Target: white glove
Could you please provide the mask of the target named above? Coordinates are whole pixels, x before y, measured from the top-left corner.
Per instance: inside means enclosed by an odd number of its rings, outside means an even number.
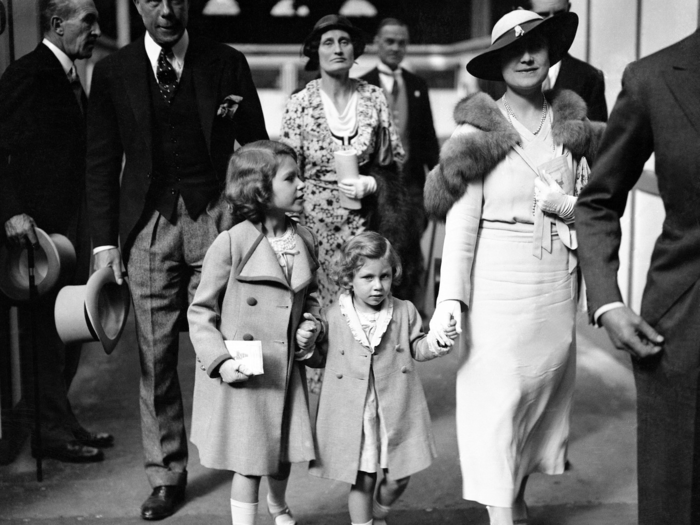
[[[371,176],[359,175],[359,178],[355,179],[346,179],[338,183],[339,188],[342,193],[349,198],[356,199],[361,199],[368,195],[376,192],[377,188],[376,180]]]
[[[544,212],[554,214],[566,222],[571,222],[574,218],[574,206],[576,202],[576,197],[565,194],[560,186],[544,171],[541,176],[535,179],[535,188],[534,193],[535,201],[540,209]]]
[[[462,331],[461,326],[461,303],[457,300],[446,300],[437,304],[430,322],[430,331],[434,336],[439,344],[444,347],[451,347],[454,343],[453,339],[449,337],[448,332],[455,330],[459,335]],[[450,326],[452,321],[454,321],[454,325]]]

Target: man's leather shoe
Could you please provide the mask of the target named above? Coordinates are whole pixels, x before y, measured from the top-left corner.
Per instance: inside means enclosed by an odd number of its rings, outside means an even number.
[[[60,444],[42,447],[41,456],[44,458],[50,458],[65,462],[77,463],[98,462],[104,460],[104,455],[102,451],[96,448],[82,445],[76,441],[69,441]],[[32,454],[35,458],[38,454],[33,449]]]
[[[172,515],[175,511],[177,506],[184,501],[184,496],[185,490],[184,486],[164,485],[166,486],[159,486],[154,488],[152,493],[141,506],[141,515],[144,520],[160,520]]]
[[[100,448],[105,448],[112,447],[114,443],[114,436],[108,433],[100,432],[102,433],[91,432],[81,427],[73,431],[73,434],[77,442],[84,446]]]

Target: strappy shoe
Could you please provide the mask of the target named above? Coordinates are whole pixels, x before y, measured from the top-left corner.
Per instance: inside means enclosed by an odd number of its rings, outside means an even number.
[[[272,518],[275,525],[296,525],[297,523],[294,519],[290,510],[287,505],[282,511],[273,514],[268,507],[268,512]]]

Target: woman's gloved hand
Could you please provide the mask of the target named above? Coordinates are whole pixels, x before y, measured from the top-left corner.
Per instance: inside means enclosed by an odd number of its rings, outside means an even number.
[[[368,195],[375,193],[377,189],[377,183],[373,176],[359,175],[359,178],[355,179],[347,179],[339,182],[338,185],[340,190],[346,197],[354,199],[361,199]]]
[[[544,212],[556,215],[566,222],[572,221],[574,217],[574,206],[576,202],[576,197],[565,194],[561,187],[546,172],[542,172],[540,176],[535,179],[535,186],[534,195],[537,206]]]

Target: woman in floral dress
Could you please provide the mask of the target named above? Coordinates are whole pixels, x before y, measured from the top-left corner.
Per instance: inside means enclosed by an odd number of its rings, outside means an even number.
[[[336,301],[339,289],[328,277],[326,272],[332,257],[346,241],[376,223],[376,217],[370,220],[370,213],[382,215],[381,223],[389,224],[397,233],[402,230],[395,225],[406,223],[410,229],[409,211],[398,192],[401,185],[384,177],[388,170],[373,171],[369,176],[369,166],[374,163],[383,128],[387,129],[393,159],[400,165],[405,155],[397,132],[391,121],[389,109],[382,90],[363,81],[350,78],[349,73],[354,61],[365,50],[360,30],[352,25],[347,18],[339,15],[328,15],[319,20],[305,42],[303,52],[320,71],[321,78],[309,82],[303,90],[291,96],[286,106],[282,124],[281,140],[295,149],[306,184],[303,222],[318,236],[320,269],[318,273],[319,291],[322,305],[327,306]],[[357,153],[361,176],[357,181],[338,183],[335,170],[334,151],[353,148]],[[362,199],[362,209],[353,211],[340,206],[340,192],[351,198]]]

